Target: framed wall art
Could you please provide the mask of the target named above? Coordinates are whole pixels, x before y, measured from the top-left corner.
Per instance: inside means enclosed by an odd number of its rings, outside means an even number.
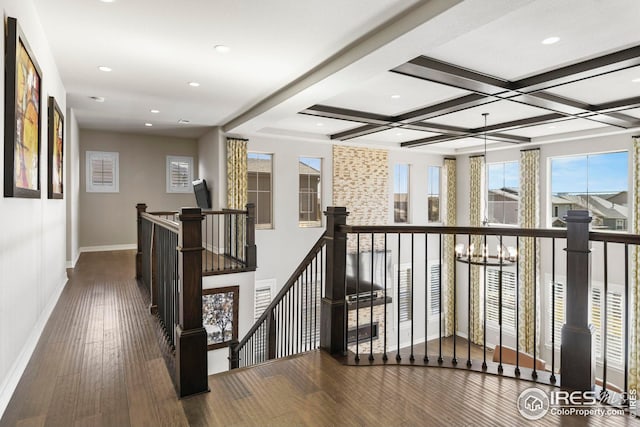
[[[42,75],[41,70],[15,18],[8,17],[6,22],[5,83],[5,135],[4,168],[4,197],[15,197],[40,198],[40,158],[41,102],[41,87]]]
[[[49,97],[48,102],[48,198],[53,199],[63,199],[63,164],[64,142],[64,117],[54,97]]]
[[[207,342],[208,350],[212,350],[220,348],[227,347],[231,341],[237,340],[238,334],[238,302],[239,286],[226,287],[211,289],[203,289],[203,325],[207,333]]]

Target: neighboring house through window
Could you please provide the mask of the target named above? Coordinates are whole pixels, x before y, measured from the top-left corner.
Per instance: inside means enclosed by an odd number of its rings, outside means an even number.
[[[427,194],[428,206],[428,222],[440,222],[440,196],[441,190],[440,186],[441,168],[436,166],[428,166],[428,177],[427,182],[428,190]]]
[[[564,218],[569,210],[588,210],[592,219],[592,229],[627,230],[629,213],[628,202],[628,151],[618,152],[572,156],[554,158],[550,159],[551,173],[551,225],[555,227],[567,227]]]
[[[394,223],[409,223],[409,164],[397,164],[394,168]]]
[[[519,166],[518,162],[506,162],[504,163],[495,163],[487,165],[487,190],[488,194],[487,201],[488,202],[487,211],[489,223],[518,225],[519,179]]]
[[[302,227],[317,227],[321,226],[322,205],[321,198],[322,164],[322,159],[318,158],[301,157],[299,160],[299,225]]]
[[[254,204],[256,208],[256,228],[272,228],[272,188],[273,158],[273,154],[255,153],[249,152],[247,168],[248,172],[248,202]]]

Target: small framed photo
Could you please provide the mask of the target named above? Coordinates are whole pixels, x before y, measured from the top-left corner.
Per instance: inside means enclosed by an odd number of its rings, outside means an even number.
[[[40,198],[41,191],[40,184],[41,85],[42,77],[41,70],[15,18],[8,17],[6,21],[5,84],[5,134],[4,157],[4,196],[9,197]]]
[[[64,142],[64,117],[54,97],[49,97],[48,104],[48,198],[53,199],[63,199],[63,164]]]
[[[231,341],[238,339],[238,304],[239,286],[226,287],[211,289],[203,289],[203,325],[207,333],[207,340],[208,350],[212,350],[227,347]]]

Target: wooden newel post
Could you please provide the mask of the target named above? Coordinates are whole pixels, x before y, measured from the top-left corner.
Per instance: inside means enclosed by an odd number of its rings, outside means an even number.
[[[229,369],[231,370],[240,368],[239,367],[239,351],[237,351],[237,347],[240,341],[234,340],[230,342],[229,347]]]
[[[327,217],[326,242],[326,270],[325,295],[322,299],[321,308],[321,320],[320,347],[332,354],[345,354],[345,329],[346,313],[345,290],[346,248],[347,239],[346,233],[339,230],[340,226],[345,225],[348,214],[345,207],[328,207],[325,213]]]
[[[179,321],[176,327],[176,384],[178,393],[180,397],[208,391],[207,342],[207,335],[202,323],[202,224],[203,216],[200,208],[183,208],[179,216],[181,223],[178,242],[179,248],[179,275],[180,279],[179,294]]]
[[[141,224],[142,224],[141,217],[141,213],[146,212],[147,206],[145,203],[139,203],[136,205],[137,215],[137,242],[136,265],[136,279],[142,279],[142,235]]]
[[[591,254],[589,238],[589,225],[591,221],[588,211],[578,210],[570,210],[565,218],[567,223],[567,269],[566,300],[566,321],[562,329],[561,356],[561,387],[569,389],[583,391],[593,390],[595,378],[595,356],[592,345],[593,341],[594,328],[589,323],[589,310],[591,291]]]
[[[246,206],[247,213],[246,220],[246,242],[245,251],[246,267],[251,269],[255,269],[257,264],[257,252],[255,242],[255,233],[256,211],[255,204],[249,202]]]

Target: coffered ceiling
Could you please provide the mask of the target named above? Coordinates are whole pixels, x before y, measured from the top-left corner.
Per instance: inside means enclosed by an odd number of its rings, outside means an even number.
[[[636,30],[640,4],[637,0],[455,0],[413,1],[400,0],[304,1],[289,0],[224,2],[220,1],[116,0],[109,4],[96,0],[35,0],[68,92],[68,105],[76,111],[81,127],[197,137],[213,126],[222,126],[226,132],[245,136],[268,135],[287,141],[298,138],[449,153],[470,151],[482,144],[485,133],[492,146],[504,147],[548,141],[574,134],[626,132],[640,128],[640,33]],[[231,49],[226,53],[217,52],[213,46],[223,44]],[[113,72],[99,72],[99,65],[109,65]],[[105,97],[105,103],[96,103],[91,96]],[[55,25],[63,17],[68,26]],[[488,113],[486,129],[482,113]]]

